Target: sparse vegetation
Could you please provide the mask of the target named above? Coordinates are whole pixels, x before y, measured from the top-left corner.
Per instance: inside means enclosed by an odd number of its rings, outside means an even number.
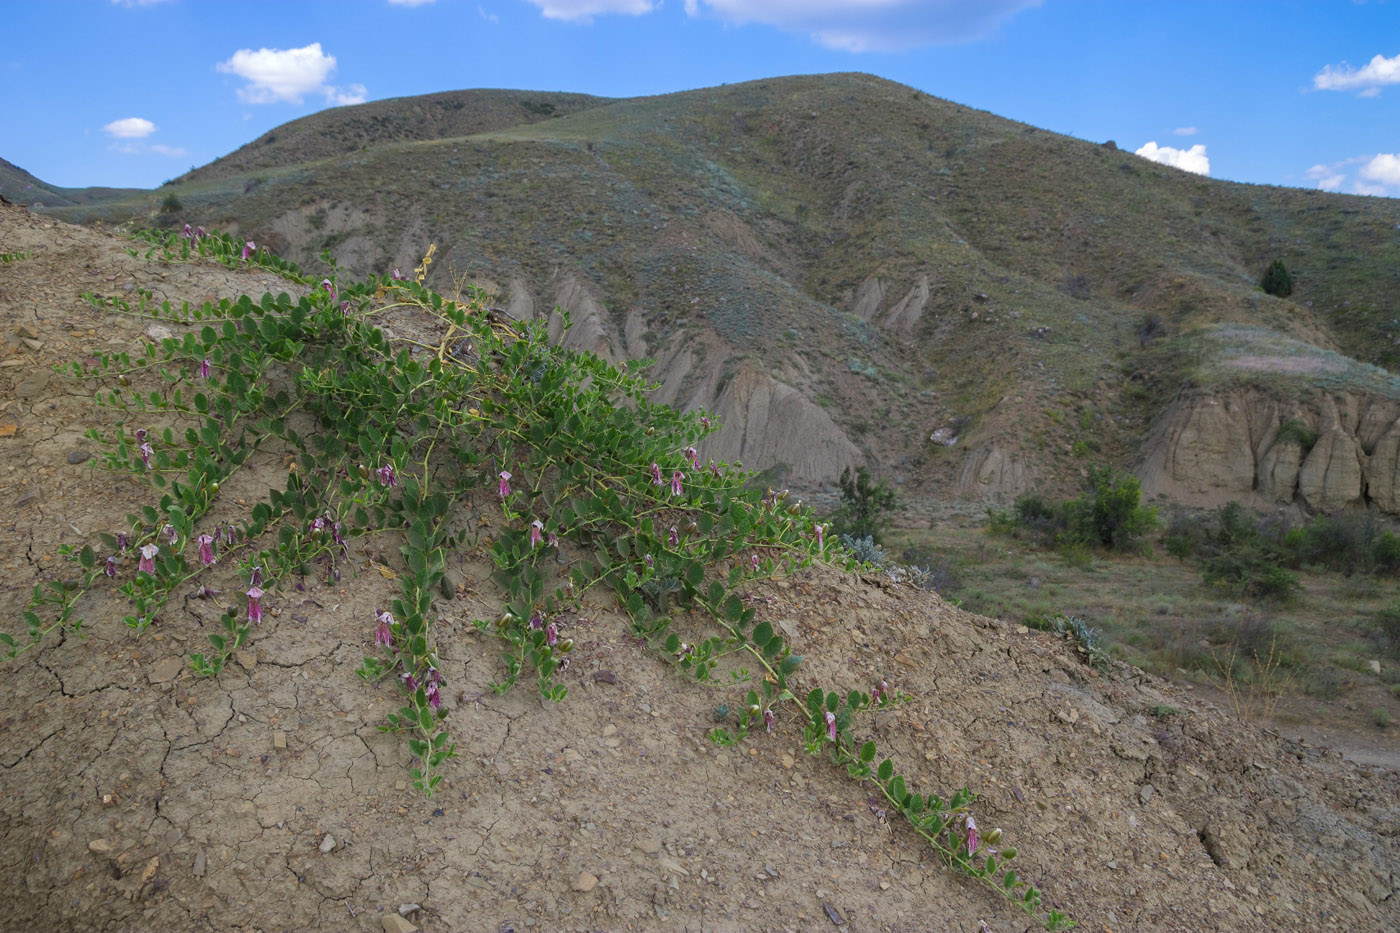
[[[896,494],[882,479],[877,481],[866,467],[862,466],[853,472],[849,467],[843,470],[839,480],[841,492],[841,505],[832,517],[833,530],[837,533],[855,538],[871,538],[878,541],[885,528],[888,514],[895,509],[897,502]]]
[[[1144,534],[1157,526],[1157,514],[1154,508],[1141,506],[1141,486],[1135,477],[1098,466],[1089,468],[1085,491],[1079,498],[1055,503],[1035,494],[1021,495],[1010,513],[994,510],[989,513],[991,529],[1004,533],[1026,532],[1042,546],[1053,547],[1072,556],[1087,547],[1113,551],[1128,551],[1138,547]]]
[[[1290,296],[1293,290],[1293,278],[1281,259],[1271,263],[1266,270],[1261,281],[1261,286],[1265,292],[1276,297],[1285,298]]]

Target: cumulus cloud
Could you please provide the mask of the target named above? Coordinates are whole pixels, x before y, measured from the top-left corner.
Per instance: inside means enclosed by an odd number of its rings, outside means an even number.
[[[154,132],[157,128],[155,124],[147,119],[136,117],[129,117],[110,122],[103,127],[104,132],[116,139],[142,139]]]
[[[1400,188],[1400,154],[1387,154],[1383,153],[1375,156],[1362,167],[1358,173],[1360,177],[1368,181],[1395,188]]]
[[[237,50],[230,59],[216,65],[216,70],[243,78],[249,83],[238,90],[239,97],[249,104],[263,104],[281,101],[301,105],[304,94],[319,93],[324,95],[328,103],[335,105],[362,103],[367,92],[363,85],[353,84],[343,89],[328,84],[327,79],[336,71],[337,59],[323,52],[318,41],[301,48],[283,50],[263,48],[256,51],[245,49]]]
[[[1189,136],[1193,136],[1198,134],[1198,128],[1194,126],[1183,126],[1173,130],[1174,135]]]
[[[1389,59],[1378,53],[1368,64],[1358,69],[1345,63],[1325,66],[1313,79],[1315,89],[1341,91],[1356,90],[1364,97],[1376,97],[1384,85],[1400,84],[1400,53]]]
[[[1400,153],[1381,153],[1373,155],[1361,155],[1334,163],[1314,165],[1305,172],[1305,177],[1315,182],[1319,189],[1332,192],[1343,192],[1365,195],[1400,197]]]
[[[759,23],[806,34],[825,47],[854,53],[904,50],[920,46],[968,41],[981,38],[1026,8],[1038,6],[1042,0],[685,0],[686,13],[693,17],[707,14],[732,24]]]
[[[1180,149],[1167,146],[1160,146],[1154,141],[1149,141],[1134,153],[1149,160],[1198,174],[1210,175],[1210,165],[1205,144],[1197,144],[1187,149]]]
[[[1305,174],[1307,178],[1314,180],[1317,184],[1317,188],[1324,191],[1334,192],[1339,191],[1347,176],[1335,165],[1318,164],[1309,168]]]
[[[652,0],[527,0],[538,8],[547,19],[571,21],[590,22],[594,16],[610,14],[641,15],[649,13],[660,5]]]

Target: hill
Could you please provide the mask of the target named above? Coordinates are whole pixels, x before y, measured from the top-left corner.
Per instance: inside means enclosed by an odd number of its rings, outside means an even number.
[[[65,188],[47,184],[23,169],[0,157],[0,195],[17,204],[40,207],[55,207],[88,204],[118,198],[128,198],[144,194],[140,189],[96,187],[78,188]]]
[[[1231,497],[1312,508],[1396,502],[1395,366],[1400,365],[1400,235],[1395,201],[1221,182],[1158,165],[1117,149],[1038,130],[864,74],[773,79],[648,98],[595,102],[552,119],[509,123],[527,95],[517,95],[499,120],[425,126],[419,139],[400,140],[416,99],[341,109],[294,122],[296,140],[324,140],[338,154],[325,157],[309,143],[290,144],[253,171],[233,156],[145,197],[57,210],[63,218],[227,226],[308,264],[324,249],[355,273],[413,267],[431,242],[438,246],[431,282],[462,276],[484,284],[522,319],[567,308],[575,326],[562,339],[614,359],[653,357],[658,400],[715,411],[726,425],[704,452],[741,460],[801,489],[827,487],[845,466],[865,461],[893,480],[908,501],[949,496],[1002,499],[1030,488],[1069,493],[1092,462],[1139,470],[1148,491],[1203,506]],[[1302,420],[1328,444],[1299,453],[1297,475],[1263,476],[1285,420]],[[1264,295],[1257,282],[1276,258],[1292,269],[1297,287],[1287,300]],[[162,217],[159,201],[173,193],[184,210]],[[1300,357],[1327,358],[1324,381]],[[1339,477],[1325,491],[1301,474]]]
[[[562,703],[544,703],[525,683],[500,691],[502,641],[491,624],[509,597],[489,539],[513,534],[493,476],[443,522],[476,530],[446,557],[452,585],[430,599],[446,714],[460,752],[431,801],[406,789],[404,737],[378,729],[400,700],[392,679],[356,678],[354,669],[375,647],[374,618],[414,571],[413,529],[350,538],[338,581],[316,569],[267,588],[264,616],[218,677],[196,678],[187,655],[205,647],[225,608],[243,617],[247,579],[222,548],[213,567],[180,570],[184,587],[141,635],[119,623],[142,586],[123,557],[119,583],[83,596],[84,635],[62,630],[0,670],[0,867],[18,881],[0,889],[0,914],[13,929],[393,930],[400,912],[425,932],[500,929],[805,930],[826,928],[951,931],[1024,929],[1029,921],[986,887],[948,870],[869,779],[856,781],[825,755],[806,756],[802,703],[777,703],[774,727],[726,747],[707,738],[717,722],[734,723],[728,666],[706,684],[640,637],[617,602],[593,590],[560,623],[574,650],[556,678],[571,691]],[[859,741],[875,740],[915,788],[946,795],[966,783],[985,839],[998,827],[1020,873],[1089,931],[1392,929],[1400,924],[1400,776],[1231,719],[1184,691],[1118,662],[1096,667],[1069,641],[969,614],[927,592],[817,556],[809,565],[754,575],[743,602],[805,657],[791,685],[864,691],[886,679],[898,701],[848,725]],[[181,365],[145,366],[151,340],[198,354],[240,294],[269,311],[259,327],[220,326],[226,339],[250,336],[258,367],[282,351],[274,339],[315,294],[333,323],[345,318],[319,285],[286,280],[270,265],[143,252],[127,240],[0,204],[0,237],[9,255],[0,289],[0,446],[12,481],[1,490],[11,544],[0,557],[0,620],[21,636],[32,587],[71,580],[86,545],[107,553],[101,532],[145,524],[143,506],[190,518],[173,500],[190,491],[138,470],[92,468],[136,459],[84,436],[147,425],[160,455],[194,455],[234,419],[197,420],[184,437],[160,429],[194,419],[194,392],[228,395]],[[260,446],[217,494],[198,528],[243,521],[252,501],[324,482],[321,472]],[[394,377],[418,377],[431,317],[339,277],[336,284],[395,353]],[[111,391],[187,392],[184,413],[157,405],[128,413],[95,405]],[[551,373],[477,360],[492,377],[528,387]],[[677,606],[673,623],[690,638],[711,633],[714,620]],[[243,388],[280,407],[287,386],[272,378]],[[186,322],[150,300],[189,302],[209,317]],[[326,443],[345,427],[322,419],[297,429]],[[105,371],[100,355],[126,353],[131,377]],[[431,438],[406,420],[386,446]],[[304,387],[331,377],[312,368],[296,377]],[[541,439],[565,460],[569,438]],[[286,429],[258,421],[250,434]],[[213,351],[220,373],[236,364]]]

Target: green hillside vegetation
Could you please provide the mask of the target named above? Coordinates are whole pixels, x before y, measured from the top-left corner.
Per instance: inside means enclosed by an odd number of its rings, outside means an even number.
[[[16,165],[0,157],[0,195],[14,203],[27,206],[39,204],[49,207],[84,205],[112,199],[137,197],[146,194],[140,189],[97,187],[67,188],[48,184]]]

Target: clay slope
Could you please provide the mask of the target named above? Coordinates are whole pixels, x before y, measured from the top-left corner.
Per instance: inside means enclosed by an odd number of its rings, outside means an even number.
[[[943,870],[905,826],[886,820],[871,789],[803,752],[794,710],[784,709],[774,731],[722,750],[703,738],[729,692],[683,679],[601,602],[565,622],[575,644],[564,703],[546,706],[523,685],[500,697],[488,685],[500,676],[498,646],[467,623],[498,611],[497,593],[476,553],[454,558],[455,594],[437,604],[437,631],[460,758],[431,802],[405,790],[405,746],[376,728],[394,696],[352,675],[372,636],[372,615],[394,591],[395,541],[357,541],[345,582],[275,592],[246,652],[216,680],[193,679],[184,660],[217,621],[219,600],[175,602],[139,640],[121,627],[118,599],[101,594],[86,605],[86,640],[61,636],[0,670],[0,871],[0,914],[9,928],[55,930],[377,930],[403,904],[420,930],[816,930],[836,921],[849,930],[975,931],[979,918],[1000,932],[1027,926],[994,895]],[[1244,725],[1128,666],[1093,671],[1065,642],[960,611],[933,594],[819,567],[758,585],[749,600],[806,655],[800,686],[867,687],[884,677],[911,701],[859,723],[919,786],[947,791],[965,783],[983,795],[975,813],[1020,848],[1019,869],[1088,930],[1251,931],[1394,928],[1400,924],[1400,778]],[[147,264],[126,254],[122,240],[0,207],[0,242],[31,253],[0,284],[0,439],[6,482],[0,494],[7,520],[0,616],[13,631],[31,585],[66,572],[55,546],[90,541],[150,495],[93,467],[80,431],[113,419],[92,406],[93,386],[48,375],[48,367],[140,340],[144,321],[95,313],[78,294],[150,288],[163,298],[201,300],[285,285],[212,266]],[[285,481],[285,464],[260,462],[239,497]],[[498,510],[490,489],[470,514],[490,520]],[[234,594],[238,579],[213,582]]]

